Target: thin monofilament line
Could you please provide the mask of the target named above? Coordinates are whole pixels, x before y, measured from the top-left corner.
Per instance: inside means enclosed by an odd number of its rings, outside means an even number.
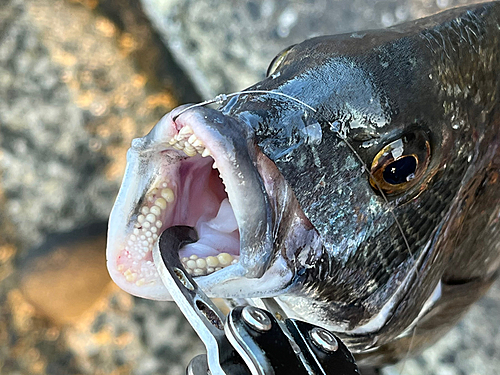
[[[240,95],[251,94],[269,94],[284,97],[301,105],[312,111],[315,115],[319,113],[315,108],[300,100],[294,97],[284,93],[274,91],[262,90],[249,90],[247,91],[240,91],[227,94],[218,94],[215,98],[189,106],[183,109],[171,119],[174,121],[182,114],[191,109],[215,103],[220,103],[220,104],[228,98]],[[337,135],[341,140],[345,142],[348,147],[352,151],[363,167],[363,169],[372,179],[375,183],[380,193],[388,207],[389,211],[394,219],[397,227],[401,234],[407,250],[410,256],[413,257],[407,238],[400,223],[395,214],[391,205],[386,196],[383,192],[379,184],[358,153],[346,138],[338,131],[333,130],[334,129],[333,124],[325,119],[323,119]]]
[[[241,91],[235,92],[228,94],[218,94],[215,98],[204,101],[199,103],[193,104],[185,108],[175,115],[172,119],[174,122],[181,115],[187,111],[194,108],[216,103],[220,104],[228,98],[240,95],[249,94],[272,94],[277,96],[281,96],[296,102],[304,106],[309,109],[315,113],[317,113],[316,109],[315,109],[304,102],[287,94],[283,93],[265,90],[249,90],[247,91]]]
[[[412,348],[413,350],[414,341],[416,336],[416,332],[418,323],[418,320],[417,323],[416,323],[411,336],[409,347],[406,353],[405,357],[402,362],[402,368],[401,366],[400,374],[404,375],[404,371],[410,355]]]

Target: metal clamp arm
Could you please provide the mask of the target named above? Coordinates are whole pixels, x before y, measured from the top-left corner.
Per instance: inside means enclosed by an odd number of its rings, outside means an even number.
[[[185,226],[176,226],[166,230],[153,250],[153,259],[162,280],[180,309],[206,346],[207,356],[197,356],[191,362],[187,371],[188,375],[269,375],[349,375],[360,374],[351,354],[343,343],[332,333],[322,328],[294,319],[288,319],[273,300],[263,300],[264,304],[271,312],[251,306],[239,306],[231,310],[227,318],[199,288],[194,280],[185,270],[179,258],[178,251],[184,245],[198,240],[195,229]]]
[[[250,374],[240,357],[225,336],[224,329],[225,316],[199,288],[191,276],[184,269],[178,255],[179,249],[186,244],[194,242],[198,240],[196,232],[192,227],[178,226],[167,229],[163,234],[153,250],[153,259],[162,280],[172,297],[195,331],[206,346],[208,366],[212,375],[221,375]],[[203,365],[199,357],[196,361],[197,368]]]

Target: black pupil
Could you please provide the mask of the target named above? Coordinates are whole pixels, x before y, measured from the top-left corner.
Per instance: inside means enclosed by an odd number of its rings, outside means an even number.
[[[395,185],[407,182],[413,177],[411,175],[415,173],[417,164],[416,158],[412,156],[408,156],[397,160],[391,163],[386,166],[383,173],[383,177],[386,182],[390,184]]]

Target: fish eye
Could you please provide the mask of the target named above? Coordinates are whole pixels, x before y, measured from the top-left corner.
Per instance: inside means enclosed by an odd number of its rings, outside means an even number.
[[[416,185],[424,174],[429,164],[431,152],[430,148],[430,144],[426,134],[420,130],[415,132],[406,134],[400,138],[391,142],[386,145],[377,153],[372,162],[371,169],[370,184],[375,190],[380,191],[387,195],[396,195],[404,192]]]
[[[279,67],[291,50],[295,45],[293,45],[288,47],[284,50],[277,54],[271,62],[268,68],[266,73],[266,77],[268,77],[276,72]]]

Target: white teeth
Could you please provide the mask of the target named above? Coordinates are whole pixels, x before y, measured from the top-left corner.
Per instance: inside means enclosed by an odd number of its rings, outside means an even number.
[[[162,210],[166,209],[167,205],[167,201],[163,198],[158,198],[155,203],[160,209],[161,210]],[[158,214],[157,216],[159,216]]]
[[[228,253],[221,253],[216,256],[209,256],[205,258],[201,258],[194,254],[189,257],[182,257],[181,261],[185,268],[190,274],[195,276],[208,275],[229,265],[234,264],[238,262],[238,257],[232,255]]]
[[[172,189],[168,188],[164,188],[163,190],[162,188],[161,196],[167,201],[165,202],[171,203],[174,201],[175,197],[173,192]]]
[[[211,156],[210,151],[206,149],[202,141],[199,139],[197,137],[189,126],[184,126],[186,127],[181,128],[178,133],[171,139],[167,143],[172,147],[176,149],[184,152],[187,156],[192,157],[200,153],[204,157]]]
[[[219,263],[219,262],[217,258],[218,257],[210,256],[206,258],[207,265],[210,267],[216,267]]]
[[[183,150],[184,146],[183,146],[178,143],[177,143],[173,145],[172,146],[172,147],[179,150]]]
[[[181,128],[178,134],[180,135],[184,135],[191,134],[193,133],[192,129],[188,126],[183,126],[185,127]]]
[[[192,144],[193,146],[195,141],[196,142],[198,140],[195,134],[193,134],[189,137],[188,142],[188,143]]]
[[[226,253],[220,253],[222,254],[218,254],[217,259],[218,257],[219,262],[222,266],[226,266],[230,264],[233,259],[233,258],[230,254]]]
[[[187,147],[185,147],[184,150],[183,150],[186,155],[191,157],[196,155],[198,153],[197,150],[191,147],[191,149],[190,149]]]
[[[138,210],[138,215],[132,232],[126,241],[122,256],[120,258],[120,263],[117,268],[128,282],[134,283],[138,286],[154,284],[158,278],[157,272],[152,262],[146,260],[150,253],[155,242],[158,238],[158,233],[163,225],[163,221],[159,220],[169,204],[174,202],[175,198],[174,191],[168,187],[168,183],[163,181],[147,192],[144,198],[143,205]]]
[[[152,262],[146,260],[150,255],[154,244],[158,239],[164,224],[161,219],[166,216],[165,210],[177,199],[168,179],[164,180],[153,186],[144,196],[142,205],[136,213],[138,217],[132,227],[132,232],[124,243],[125,245],[117,268],[129,283],[134,283],[138,286],[155,284],[158,278],[158,274]],[[181,260],[188,273],[195,276],[208,275],[230,265],[238,262],[238,257],[227,253],[221,253],[216,256],[200,257],[195,254]],[[193,157],[198,154],[205,158],[211,156],[211,152],[207,149],[202,141],[197,137],[189,126],[183,126],[173,138],[166,142],[166,146],[182,151],[189,157]],[[217,165],[214,161],[212,168],[217,169]]]
[[[151,214],[157,217],[158,216],[160,215],[161,211],[160,207],[156,206],[152,206],[150,210]]]

